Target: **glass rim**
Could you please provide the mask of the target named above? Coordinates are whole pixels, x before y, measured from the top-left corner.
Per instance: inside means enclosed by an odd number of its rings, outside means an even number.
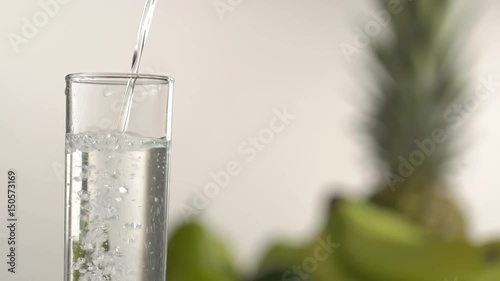
[[[150,81],[156,83],[165,84],[169,84],[174,82],[173,78],[169,76],[151,74],[147,74],[117,73],[76,73],[68,74],[65,78],[66,82],[80,83],[99,84],[127,84],[129,80],[133,79],[135,80]]]

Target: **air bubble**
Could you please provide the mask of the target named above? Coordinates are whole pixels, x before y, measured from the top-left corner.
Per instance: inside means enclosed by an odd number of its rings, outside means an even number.
[[[128,189],[126,187],[122,186],[120,187],[119,188],[119,192],[123,194],[124,194],[128,193]]]
[[[125,223],[123,226],[123,228],[128,229],[126,228],[131,229],[138,229],[142,228],[142,225],[139,223]]]
[[[114,135],[110,134],[107,135],[106,144],[110,145],[114,145],[118,142],[118,138]]]
[[[87,201],[89,198],[89,196],[87,192],[83,191],[78,191],[77,194],[80,198],[83,201]]]

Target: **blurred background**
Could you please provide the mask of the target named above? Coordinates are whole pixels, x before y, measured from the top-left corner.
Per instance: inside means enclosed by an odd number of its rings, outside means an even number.
[[[380,187],[386,168],[384,160],[397,158],[397,151],[390,157],[376,152],[373,121],[378,112],[393,112],[383,120],[404,116],[411,120],[426,120],[429,107],[431,113],[444,112],[481,87],[492,95],[457,113],[463,124],[452,137],[453,150],[443,152],[442,160],[429,159],[438,166],[429,168],[433,180],[446,183],[450,198],[462,209],[468,240],[480,244],[500,236],[499,203],[500,194],[497,162],[500,133],[496,125],[500,112],[500,66],[497,61],[500,45],[497,35],[499,3],[491,0],[465,1],[443,1],[442,14],[432,3],[422,9],[433,18],[445,18],[451,28],[441,34],[421,35],[425,38],[446,38],[447,42],[426,48],[394,40],[394,25],[408,23],[408,38],[414,38],[411,27],[418,24],[396,18],[401,15],[407,18],[410,8],[402,0],[400,13],[376,0],[343,1],[335,0],[281,0],[271,1],[187,0],[181,1],[159,1],[140,72],[170,75],[175,78],[174,133],[170,207],[171,231],[198,217],[206,229],[223,242],[230,252],[238,275],[253,276],[261,265],[261,258],[276,239],[298,244],[311,239],[323,228],[332,196],[366,199]],[[63,178],[65,114],[64,75],[75,72],[124,72],[128,71],[144,1],[27,0],[23,1],[2,1],[0,12],[0,78],[0,126],[1,132],[0,171],[15,168],[19,175],[19,272],[15,276],[0,269],[1,280],[61,280],[63,272]],[[447,91],[454,93],[442,100],[406,101],[417,113],[399,112],[394,109],[395,97],[385,96],[386,109],[382,110],[380,95],[387,86],[405,92],[382,73],[388,69],[411,79],[412,73],[402,68],[396,49],[411,47],[426,52],[436,51],[434,69],[446,68],[456,76]],[[374,52],[379,47],[395,57],[386,69],[375,59]],[[435,74],[422,80],[438,83],[441,74],[424,69],[420,73]],[[220,187],[218,192],[208,194],[205,188],[211,182]],[[238,165],[238,172],[224,178],[229,165]],[[6,249],[5,234],[0,230],[1,254]],[[392,20],[386,23],[379,13],[388,10]],[[439,30],[440,23],[434,23],[422,29]],[[272,125],[275,119],[283,122],[279,129]],[[441,51],[448,54],[446,60],[439,62]],[[395,136],[401,132],[380,130]],[[7,213],[0,211],[0,218],[3,222]],[[6,202],[2,201],[0,210],[4,210]],[[390,61],[391,55],[381,61]]]

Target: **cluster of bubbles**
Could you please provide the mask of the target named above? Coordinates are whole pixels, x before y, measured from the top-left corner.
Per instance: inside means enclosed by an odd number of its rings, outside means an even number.
[[[73,252],[74,259],[71,270],[75,281],[88,281],[131,280],[133,273],[122,261],[123,251],[120,247],[120,243],[138,243],[134,232],[143,228],[142,221],[131,221],[120,218],[121,208],[124,208],[123,202],[135,201],[130,197],[130,188],[126,183],[126,176],[133,178],[135,174],[125,175],[120,167],[124,155],[138,151],[166,147],[166,142],[161,140],[149,139],[128,134],[115,133],[88,133],[73,135],[67,135],[66,144],[66,151],[74,161],[74,168],[71,173],[71,177],[74,201],[79,202],[72,211],[79,211],[79,233],[73,234],[79,237],[74,237]],[[110,243],[109,230],[116,231],[117,224],[122,226],[122,232],[118,233],[122,242]],[[127,165],[134,166],[141,160],[129,157]],[[84,158],[96,159],[96,154],[102,162],[89,164]],[[164,167],[166,158],[162,157],[156,165]],[[154,203],[163,203],[163,198],[154,197]],[[152,225],[144,230],[148,232]],[[156,176],[152,181],[156,182]]]
[[[121,256],[121,252],[119,247],[110,250],[108,231],[109,227],[109,223],[119,219],[118,204],[109,202],[111,198],[123,198],[120,196],[109,196],[113,192],[121,195],[121,192],[114,192],[113,181],[115,175],[117,180],[120,176],[112,170],[113,166],[109,165],[105,171],[99,171],[89,168],[85,176],[81,176],[82,180],[92,179],[96,188],[92,190],[92,194],[82,190],[78,191],[77,194],[80,204],[80,231],[79,242],[77,246],[79,249],[75,252],[78,257],[73,266],[72,270],[79,275],[78,281],[108,281],[114,276],[120,273],[123,269],[120,264],[116,264],[117,257]],[[126,188],[122,186],[118,188]]]
[[[72,155],[78,162],[72,172],[72,180],[77,202],[79,202],[79,218],[80,232],[73,247],[73,252],[76,259],[72,265],[73,276],[76,281],[108,281],[117,276],[125,276],[130,273],[118,259],[123,255],[119,245],[110,250],[108,230],[112,228],[110,226],[120,219],[119,213],[120,203],[129,192],[129,188],[121,181],[122,176],[119,167],[123,152],[136,150],[147,145],[155,145],[154,141],[127,134],[113,133],[87,133],[67,136],[66,145],[67,153]],[[98,152],[105,160],[104,165],[96,166],[87,164],[81,159],[76,159],[80,157],[90,157],[82,154]],[[141,223],[125,223],[123,228],[141,228]],[[77,189],[77,186],[84,186],[83,181],[86,186],[92,185],[91,190]],[[126,242],[132,244],[135,240],[131,235]]]
[[[165,143],[164,141],[152,138],[144,138],[140,136],[129,133],[107,132],[86,132],[88,133],[76,134],[68,134],[66,137],[66,149],[69,153],[77,151],[85,152],[100,151],[130,151],[145,150],[156,147],[165,147]]]

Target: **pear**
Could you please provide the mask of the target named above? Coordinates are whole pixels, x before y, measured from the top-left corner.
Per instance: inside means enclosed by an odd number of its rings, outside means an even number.
[[[321,239],[324,241],[331,238],[322,235],[307,245],[300,247],[289,244],[282,243],[278,243],[271,247],[263,259],[258,271],[257,277],[254,281],[360,281],[350,275],[342,266],[340,259],[335,256],[335,252],[330,254],[326,251],[322,251],[320,259],[316,258],[318,250],[321,246],[318,241]],[[308,260],[313,262],[312,269],[305,266]]]
[[[340,256],[339,246],[342,247],[337,242],[341,233],[339,231],[339,217],[334,214],[342,199],[336,198],[330,203],[328,214],[325,225],[309,242],[304,245],[295,245],[291,243],[276,243],[267,251],[262,260],[255,281],[367,281],[369,280],[357,278],[347,270]]]
[[[223,243],[217,239],[207,230],[198,223],[194,222],[183,225],[177,229],[169,242],[167,268],[167,280],[176,281],[236,281],[237,279],[231,257],[227,249]]]
[[[319,244],[319,241],[329,241],[334,242],[336,246],[326,260],[322,262],[318,262],[318,269],[312,273],[314,277],[317,281],[370,281],[367,279],[360,278],[356,274],[348,269],[342,256],[342,246],[340,239],[342,234],[341,229],[341,221],[338,215],[338,209],[343,205],[344,199],[335,196],[331,201],[328,207],[328,212],[325,226],[324,227],[317,238],[310,242],[308,248],[309,256],[313,256]]]
[[[267,250],[262,259],[258,268],[255,280],[258,281],[279,281],[288,280],[287,276],[292,274],[293,267],[301,264],[306,254],[306,247],[293,245],[292,243],[276,242]],[[313,281],[313,279],[308,278],[304,281]],[[288,279],[293,280],[295,279]]]

